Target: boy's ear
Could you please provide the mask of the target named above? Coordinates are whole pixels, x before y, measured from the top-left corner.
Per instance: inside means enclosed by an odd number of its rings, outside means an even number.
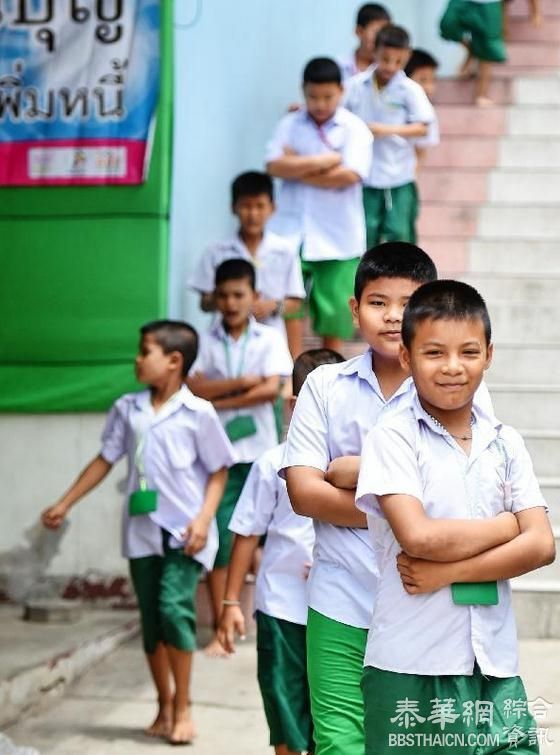
[[[492,362],[493,356],[493,343],[490,343],[487,348],[487,355],[486,362],[483,370],[487,370],[490,366]]]
[[[183,366],[183,355],[178,351],[173,351],[168,354],[170,367],[174,370],[178,368],[182,370]]]
[[[407,348],[401,342],[399,349],[399,360],[401,368],[409,372],[411,371],[410,362],[410,354]]]
[[[358,315],[359,307],[359,303],[355,297],[351,297],[349,300],[349,305],[352,317],[354,327],[359,327],[359,320]]]

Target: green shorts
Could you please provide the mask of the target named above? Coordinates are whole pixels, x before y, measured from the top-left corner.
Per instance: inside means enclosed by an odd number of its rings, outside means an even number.
[[[257,675],[270,734],[270,742],[271,746],[286,745],[288,750],[296,752],[313,751],[312,727],[306,665],[306,627],[269,616],[257,610],[256,614],[257,630]]]
[[[527,709],[527,697],[520,677],[500,678],[483,676],[477,665],[473,675],[425,676],[397,673],[366,667],[363,674],[362,685],[365,709],[365,755],[423,755],[428,752],[434,755],[489,755],[496,753],[503,755],[538,755],[539,750],[536,733],[536,724]]]
[[[137,598],[140,613],[144,651],[152,655],[160,642],[185,651],[193,651],[196,646],[196,613],[195,606],[196,592],[202,568],[201,564],[185,554],[182,548],[171,548],[169,544],[170,534],[162,530],[164,554],[130,559],[129,566],[132,581]]]
[[[501,1],[483,3],[466,0],[450,0],[443,16],[440,21],[440,32],[442,37],[447,40],[466,43],[472,55],[479,60],[493,62],[504,62],[507,58],[503,27],[503,10]]]
[[[218,529],[219,543],[218,550],[214,564],[214,568],[221,568],[227,566],[229,563],[233,542],[233,534],[229,529],[229,525],[230,521],[251,467],[251,463],[239,463],[234,465],[229,469],[226,487],[218,508],[216,515],[216,520]]]
[[[307,661],[315,744],[314,755],[364,755],[364,714],[362,694],[360,688],[367,637],[367,630],[350,626],[330,619],[309,608],[307,631]]]
[[[418,214],[419,203],[416,182],[411,182],[401,186],[388,189],[381,189],[369,187],[363,187],[363,199],[366,221],[367,245],[368,249],[384,241],[403,241],[416,244],[416,231],[415,227]]]
[[[348,300],[353,296],[355,275],[360,258],[354,258],[346,260],[302,261],[302,269],[308,292],[308,307],[313,329],[316,334],[323,337],[328,336],[347,340],[353,337],[354,329]]]

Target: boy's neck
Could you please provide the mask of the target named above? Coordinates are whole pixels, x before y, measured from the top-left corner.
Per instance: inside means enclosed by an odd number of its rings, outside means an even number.
[[[373,351],[372,358],[372,369],[376,377],[383,395],[386,400],[390,399],[409,376],[409,372],[402,368],[398,359],[385,359]]]
[[[438,424],[442,425],[449,434],[456,438],[459,437],[471,435],[472,399],[465,405],[457,409],[449,410],[441,409],[433,406],[419,395],[419,400],[422,407]]]
[[[371,60],[369,56],[360,49],[362,48],[357,48],[355,52],[355,61],[358,71],[362,72],[366,70],[375,63],[375,59]]]
[[[252,256],[255,257],[259,247],[263,240],[264,236],[264,229],[259,232],[261,233],[253,234],[249,234],[241,228],[239,231],[239,237],[246,247]]]
[[[155,385],[150,386],[151,398],[151,402],[152,406],[156,412],[176,393],[180,390],[183,384],[183,376],[171,375],[165,384],[154,386]]]
[[[249,318],[242,324],[237,326],[230,327],[223,323],[224,330],[232,339],[236,341],[245,333],[249,326]]]

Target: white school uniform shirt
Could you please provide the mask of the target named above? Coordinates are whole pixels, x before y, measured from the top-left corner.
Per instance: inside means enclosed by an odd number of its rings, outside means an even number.
[[[235,340],[226,333],[221,322],[217,321],[200,337],[198,356],[190,371],[190,375],[200,372],[210,379],[224,379],[247,375],[257,375],[266,377],[291,375],[293,364],[285,338],[275,329],[250,318],[247,330],[239,339]],[[234,442],[235,463],[252,463],[265,451],[277,445],[278,439],[272,401],[240,409],[218,410],[218,416],[223,426],[236,417],[250,415],[255,421],[257,432],[253,435]]]
[[[398,125],[417,123],[431,124],[435,118],[435,112],[424,91],[420,85],[406,76],[403,70],[398,71],[383,89],[378,89],[374,78],[375,66],[357,75],[346,83],[344,103],[349,110],[360,117],[366,123],[375,122]],[[373,143],[373,158],[369,174],[365,181],[366,186],[383,189],[399,187],[415,180],[416,158],[414,147],[414,139],[409,139],[399,136],[377,137]]]
[[[282,181],[277,202],[277,211],[270,221],[270,229],[289,238],[294,243],[303,244],[302,257],[307,261],[344,260],[361,256],[365,248],[365,219],[362,198],[362,186],[360,181],[344,188],[336,189],[317,188],[298,181]],[[359,118],[343,108],[338,108],[331,119],[319,127],[305,109],[283,116],[266,150],[266,162],[283,157],[285,147],[289,147],[300,155],[312,155],[335,151],[341,154],[343,166],[355,172],[364,180],[369,174],[372,156],[371,146],[373,139],[369,130]]]
[[[203,503],[209,475],[234,463],[234,451],[211,404],[193,395],[184,385],[158,412],[154,411],[149,390],[124,395],[116,401],[109,413],[102,436],[101,456],[112,465],[126,455],[128,461],[127,500],[123,509],[122,544],[123,557],[136,558],[153,555],[163,555],[161,528],[171,533],[170,546],[174,548],[184,547],[183,533],[186,527],[199,513]],[[139,487],[136,453],[138,441],[143,438],[142,465],[148,488],[158,490],[157,510],[147,515],[128,516],[128,496]],[[212,568],[218,547],[217,527],[214,520],[209,531],[207,545],[192,557],[207,569]]]
[[[309,375],[300,392],[288,432],[285,454],[280,474],[284,477],[286,468],[294,466],[309,466],[325,472],[333,459],[349,455],[361,455],[364,438],[382,415],[409,404],[415,391],[412,379],[408,377],[389,400],[385,400],[372,366],[372,351],[339,364],[320,366]],[[370,626],[376,587],[377,568],[371,540],[366,529],[339,527],[315,520],[316,539],[312,566],[308,582],[308,601],[311,608],[329,618],[354,627],[366,629]],[[476,398],[488,412],[493,413],[487,389],[483,384]]]
[[[203,294],[213,292],[215,287],[215,271],[222,262],[234,258],[242,258],[254,264],[256,276],[256,290],[263,298],[281,301],[287,298],[305,299],[305,291],[297,247],[284,238],[267,230],[257,250],[255,257],[250,253],[245,244],[238,236],[209,246],[189,280],[189,287]],[[284,334],[286,329],[281,315],[272,315],[263,322],[268,325],[272,326]]]
[[[385,494],[411,495],[421,501],[428,517],[457,519],[490,518],[507,509],[515,513],[533,507],[546,506],[539,489],[530,458],[519,433],[474,409],[472,449],[468,456],[444,429],[426,413],[415,395],[412,405],[385,419],[372,430],[365,441],[356,499],[358,508],[367,513],[379,574],[375,605],[367,646],[365,665],[400,673],[427,675],[472,675],[476,660],[483,675],[505,678],[517,675],[518,669],[516,629],[509,580],[498,582],[499,603],[494,606],[462,606],[454,604],[449,586],[430,594],[409,596],[404,589],[396,565],[396,558],[401,549],[375,498]]]
[[[312,553],[315,536],[312,520],[295,514],[290,505],[285,482],[277,476],[282,463],[285,447],[284,443],[264,453],[253,465],[235,509],[229,528],[234,533],[245,536],[267,535],[257,576],[255,596],[255,609],[275,618],[302,625],[307,623],[307,592],[306,573],[312,559]]]
[[[356,56],[354,50],[351,53],[345,56],[336,57],[336,61],[340,69],[343,83],[360,72],[356,62]]]

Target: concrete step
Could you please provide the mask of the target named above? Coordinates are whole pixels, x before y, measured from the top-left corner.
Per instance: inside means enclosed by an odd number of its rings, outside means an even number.
[[[542,383],[543,376],[560,376],[560,342],[551,344],[505,343],[501,341],[495,341],[493,362],[487,373],[487,380],[494,383],[535,384]],[[560,473],[560,456],[559,458],[559,475]],[[534,368],[538,364],[538,371]]]
[[[517,428],[522,435],[533,462],[535,471],[538,477],[558,481],[558,476],[560,472],[560,432],[555,429],[551,430],[533,429],[524,429],[519,426]],[[558,518],[556,511],[554,519]]]
[[[560,169],[560,138],[518,138],[503,138],[498,142],[496,164],[500,168],[526,168],[537,169],[541,168]],[[442,149],[439,145],[437,149],[430,150],[428,157],[433,161],[432,154],[436,154]],[[488,148],[485,144],[482,149],[485,159]],[[427,159],[425,164],[433,164]],[[473,164],[478,167],[478,162]]]
[[[511,17],[508,22],[508,42],[560,42],[560,18],[547,18],[539,27],[535,27],[527,18],[519,17]]]
[[[483,110],[472,106],[450,105],[441,105],[437,109],[441,134],[443,138],[448,135],[463,136],[493,136],[505,134],[507,123],[507,110],[502,107],[490,107]]]
[[[518,636],[520,640],[534,639],[543,640],[548,640],[560,638],[560,581],[546,581],[530,575],[525,576],[511,581]]]
[[[540,0],[540,6],[544,24],[548,24],[551,19],[546,17],[560,17],[560,5],[557,0]],[[508,15],[512,18],[518,18],[527,19],[529,14],[528,4],[527,0],[512,0],[514,1],[508,4]]]
[[[499,164],[499,144],[495,137],[475,137],[447,135],[443,141],[435,147],[426,151],[425,160],[419,173],[420,177],[427,168],[492,168]]]
[[[467,268],[468,251],[466,239],[458,239],[455,237],[432,237],[423,235],[419,238],[418,242],[421,248],[425,249],[430,255],[436,264],[440,277],[449,278],[459,277]]]
[[[423,201],[450,202],[458,202],[478,205],[486,201],[488,193],[488,170],[474,168],[474,169],[461,168],[457,169],[449,168],[440,168],[424,167],[419,174],[418,180],[420,195]]]
[[[536,69],[540,71],[550,67],[552,72],[560,66],[560,47],[555,39],[551,41],[540,41],[538,45],[533,42],[512,41],[508,43],[507,48],[508,60],[503,66],[504,70],[512,69],[515,71],[519,70],[530,71]]]
[[[534,301],[546,299],[553,302],[557,297],[560,287],[560,272],[556,275],[550,275],[546,276],[539,272],[504,276],[491,273],[469,273],[462,276],[463,280],[476,288],[485,299],[492,301],[501,300],[521,300],[529,308]]]
[[[500,239],[507,244],[511,240],[555,240],[560,238],[560,214],[557,208],[552,207],[512,206],[504,206],[492,204],[488,204],[477,211],[478,226],[476,236],[481,239]],[[472,225],[467,225],[466,218],[471,218],[471,223],[474,223],[475,210],[469,207],[455,206],[446,208],[446,217],[465,218],[461,230],[461,236]],[[435,219],[429,215],[427,219],[427,223],[433,223]]]
[[[560,101],[560,77],[557,75],[548,77],[518,77],[513,83],[513,99],[517,105],[551,105]]]
[[[476,239],[468,242],[468,266],[464,268],[474,272],[493,272],[505,275],[535,271],[543,275],[560,273],[560,255],[557,241],[536,241],[532,238],[525,240],[512,240],[504,238],[495,240],[488,240]]]
[[[465,81],[455,78],[440,78],[437,83],[437,90],[434,99],[436,105],[471,105],[475,102],[476,94],[476,83],[474,79]],[[490,88],[489,95],[497,105],[510,104],[513,100],[513,80],[509,77],[493,78]]]
[[[560,206],[560,170],[552,168],[548,170],[527,170],[503,169],[492,171],[488,177],[487,193],[489,201],[496,204],[548,206],[549,205]],[[450,185],[450,201],[472,201],[483,192],[480,185],[481,180],[478,174],[464,174],[462,192],[458,191],[456,184],[460,183],[460,176],[451,174]],[[427,198],[440,198],[435,196]]]
[[[540,487],[544,497],[549,507],[549,517],[552,525],[558,529],[560,526],[560,477],[540,477],[539,480]],[[560,547],[559,549],[559,556],[560,554]]]
[[[492,325],[492,331],[496,341],[505,340],[517,340],[530,344],[536,342],[557,343],[560,318],[560,304],[542,304],[538,303],[529,307],[523,302],[487,301]],[[543,380],[554,380],[556,376],[542,376]]]
[[[520,106],[516,105],[508,108],[504,113],[506,123],[505,130],[509,136],[551,136],[556,137],[560,136],[560,107],[554,105],[544,106]],[[498,119],[497,115],[493,114],[487,128],[497,128]],[[488,130],[480,133],[492,133]]]
[[[435,238],[441,238],[470,239],[476,234],[478,226],[478,215],[479,209],[475,206],[466,204],[423,201],[417,226],[418,234],[423,240],[426,250],[430,251],[430,239]]]
[[[505,384],[489,383],[493,403],[496,416],[502,421],[516,428],[533,428],[540,430],[556,431],[558,427],[558,419],[560,415],[560,384],[547,385]]]

